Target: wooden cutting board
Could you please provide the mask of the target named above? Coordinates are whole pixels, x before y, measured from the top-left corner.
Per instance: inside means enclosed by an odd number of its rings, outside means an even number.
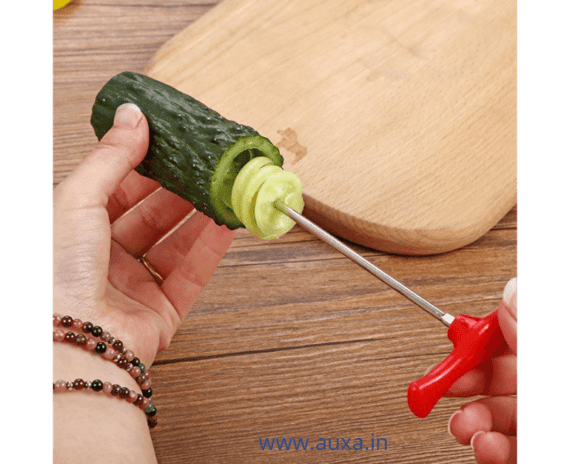
[[[380,250],[405,254],[431,254],[457,249],[480,238],[516,204],[516,1],[474,0],[226,0],[160,47],[148,64],[145,74],[167,83],[203,102],[228,118],[253,127],[276,143],[285,159],[284,168],[297,174],[304,184],[305,214],[328,230],[354,242]]]

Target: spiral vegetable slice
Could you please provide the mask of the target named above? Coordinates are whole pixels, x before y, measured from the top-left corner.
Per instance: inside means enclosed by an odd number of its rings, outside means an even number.
[[[271,239],[276,238],[286,233],[293,227],[294,223],[288,216],[282,213],[273,206],[274,202],[279,199],[283,201],[289,206],[299,212],[303,210],[302,187],[301,181],[295,174],[283,170],[278,166],[274,165],[270,159],[265,157],[256,157],[247,163],[240,171],[236,177],[232,188],[231,199],[232,208],[235,214],[239,219],[255,236],[265,239]]]
[[[266,238],[275,238],[283,234],[289,230],[294,226],[295,222],[273,206],[278,199],[297,212],[302,212],[303,208],[302,187],[301,182],[295,174],[280,169],[280,171],[268,177],[259,189],[255,200],[254,213],[257,227],[266,235]]]
[[[253,159],[247,163],[241,168],[234,181],[231,192],[231,205],[234,212],[239,220],[244,214],[242,208],[243,203],[247,208],[251,200],[244,200],[245,195],[250,190],[246,187],[251,181],[253,176],[263,167],[269,165],[274,165],[270,159],[264,156],[260,156]]]

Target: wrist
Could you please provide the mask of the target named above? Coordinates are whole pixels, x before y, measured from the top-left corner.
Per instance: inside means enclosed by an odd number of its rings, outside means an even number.
[[[116,339],[109,333],[89,322],[83,322],[68,315],[62,316],[54,314],[53,323],[56,328],[53,333],[53,339],[57,346],[65,348],[54,348],[54,374],[59,377],[54,385],[55,392],[66,392],[65,384],[74,381],[58,376],[71,373],[77,376],[77,385],[72,389],[70,384],[67,389],[82,390],[86,381],[88,390],[95,379],[85,379],[77,375],[83,375],[83,367],[100,372],[118,375],[132,387],[99,379],[92,391],[102,391],[113,396],[118,396],[140,407],[149,415],[149,425],[156,426],[156,409],[150,405],[152,393],[150,373],[145,366],[133,352],[125,347],[122,341]],[[82,356],[82,353],[89,356]]]
[[[105,304],[67,304],[59,298],[53,302],[58,314],[54,314],[54,326],[65,331],[71,330],[77,333],[83,333],[88,336],[92,336],[79,328],[63,327],[55,318],[68,315],[75,319],[85,322],[89,322],[94,326],[102,328],[104,334],[111,336],[112,340],[120,340],[127,349],[133,352],[146,367],[150,367],[156,356],[159,343],[159,333],[153,329],[152,321],[140,323],[137,319],[138,311],[125,312],[111,295]],[[102,341],[107,342],[107,338],[103,336]],[[158,320],[157,324],[160,323],[159,317],[154,315]],[[140,330],[139,326],[146,330]],[[99,337],[94,337],[99,341]]]
[[[77,462],[77,457],[87,455],[92,463],[101,463],[110,461],[127,462],[135,458],[135,462],[147,463],[156,463],[145,412],[137,405],[119,397],[88,389],[83,389],[78,391],[54,392],[54,462],[67,463]],[[53,344],[53,382],[60,379],[71,382],[77,379],[92,382],[98,380],[126,388],[133,392],[141,393],[141,387],[128,371],[117,366],[115,362],[105,359],[95,352],[83,349],[75,344],[62,342]],[[103,446],[106,453],[100,453]]]
[[[67,343],[54,343],[53,350],[53,376],[54,382],[59,379],[69,381],[73,381],[78,378],[91,381],[95,379],[114,384],[119,384],[139,393],[141,392],[140,386],[132,376],[126,370],[118,368],[115,364],[93,353]]]
[[[81,351],[90,353],[101,362],[100,366],[107,369],[114,364],[119,371],[127,372],[129,376],[123,375],[124,378],[133,378],[140,386],[142,393],[146,398],[152,395],[150,375],[144,364],[135,356],[134,352],[125,347],[123,342],[116,338],[99,326],[95,326],[90,322],[83,322],[79,319],[73,319],[70,315],[62,316],[53,314],[53,324],[56,328],[53,333],[53,340],[59,344],[63,343],[69,347],[82,348],[78,351],[57,351],[58,356],[69,356],[71,360],[76,359]],[[77,363],[67,362],[70,366]]]

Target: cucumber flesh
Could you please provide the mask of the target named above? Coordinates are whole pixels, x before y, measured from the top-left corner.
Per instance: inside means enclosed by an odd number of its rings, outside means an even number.
[[[255,218],[257,227],[266,235],[266,238],[272,238],[284,234],[294,226],[295,222],[286,215],[274,207],[275,200],[280,200],[292,209],[298,212],[302,212],[303,208],[302,187],[300,180],[296,175],[287,171],[281,170],[265,181],[258,191],[255,206]]]
[[[210,196],[210,200],[214,209],[225,222],[232,225],[240,223],[231,206],[231,194],[235,180],[241,170],[251,159],[251,157],[268,157],[274,164],[277,159],[282,165],[282,159],[277,148],[266,138],[259,136],[247,136],[237,140],[234,145],[229,148],[222,154],[213,174],[211,179]]]
[[[254,154],[252,150],[248,150],[239,154],[232,162],[226,175],[223,180],[223,185],[221,186],[220,193],[223,204],[228,208],[232,209],[231,197],[232,189],[236,178],[243,166],[249,162],[253,158]],[[267,157],[258,157],[262,159]]]
[[[302,186],[301,182],[295,174],[283,170],[278,166],[274,165],[271,160],[263,157],[257,157],[248,162],[240,171],[236,177],[232,189],[231,202],[234,213],[253,235],[265,239],[271,239],[279,237],[289,231],[296,224],[288,216],[282,213],[273,206],[276,200],[281,200],[293,209],[301,213],[303,209]]]
[[[273,174],[280,172],[282,170],[278,166],[272,165],[268,165],[260,168],[251,178],[246,187],[241,203],[238,207],[243,215],[241,219],[245,226],[256,236],[262,238],[266,235],[257,227],[255,215],[255,207],[257,199],[257,195],[260,188],[267,179]]]
[[[244,196],[247,192],[247,185],[251,182],[251,178],[258,172],[261,167],[268,165],[273,165],[272,161],[267,157],[261,156],[253,159],[244,166],[239,172],[234,181],[232,190],[231,191],[231,207],[233,210],[235,215],[239,218],[243,216],[242,209],[242,205],[244,198]]]

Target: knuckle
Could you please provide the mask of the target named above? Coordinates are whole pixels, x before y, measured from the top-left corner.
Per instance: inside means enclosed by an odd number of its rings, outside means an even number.
[[[119,185],[112,195],[109,198],[109,203],[113,203],[120,212],[129,210],[130,201],[126,191]]]
[[[96,148],[95,152],[97,156],[113,159],[122,160],[129,160],[130,156],[130,151],[127,146],[123,144],[111,145],[103,144]]]
[[[209,279],[206,277],[201,275],[196,269],[193,265],[183,267],[182,272],[184,280],[192,283],[201,289],[205,288],[207,284]]]
[[[193,244],[193,240],[189,242],[187,238],[178,234],[173,234],[171,237],[170,245],[172,249],[181,259],[186,256],[190,249]]]
[[[203,236],[205,234],[201,234],[198,238],[198,239],[210,254],[212,254],[219,260],[223,259],[222,258],[224,253],[220,251],[212,244],[205,240]]]
[[[145,202],[139,206],[138,210],[140,217],[141,221],[145,227],[152,230],[165,231],[167,228],[162,212],[158,207],[149,202]]]
[[[125,143],[125,137],[123,132],[119,130],[115,127],[112,127],[104,136],[100,141],[99,145],[112,148],[117,148],[124,147]]]
[[[94,157],[100,157],[112,159],[124,163],[128,163],[130,169],[134,169],[135,165],[133,163],[134,154],[136,151],[136,144],[130,135],[127,139],[122,132],[113,128],[100,140],[99,144],[95,149],[93,153]]]

